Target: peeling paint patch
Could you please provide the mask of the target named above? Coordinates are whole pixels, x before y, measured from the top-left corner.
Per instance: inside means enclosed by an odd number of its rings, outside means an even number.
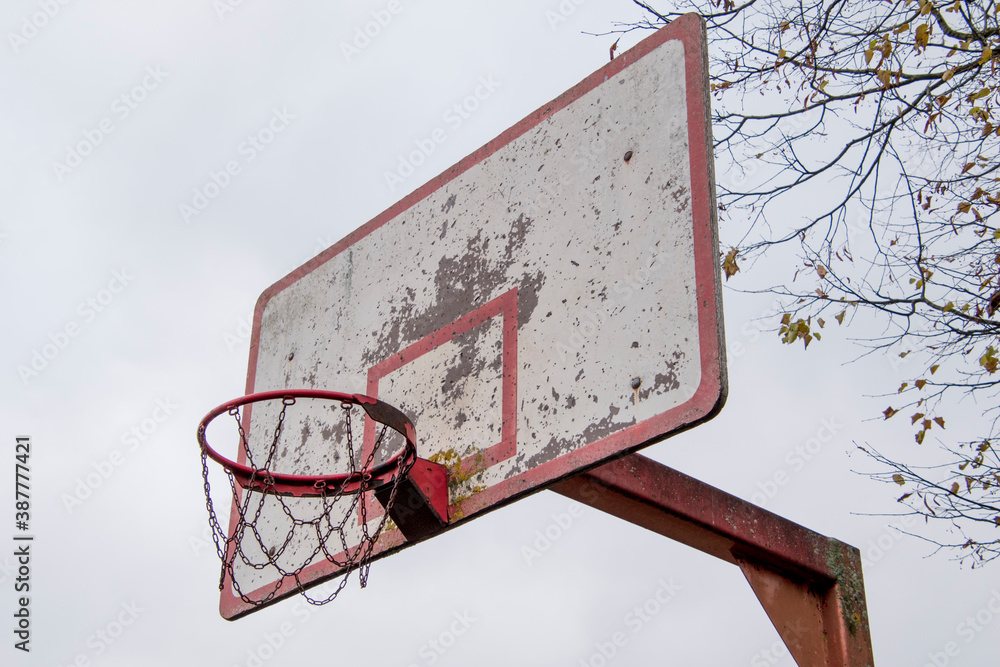
[[[522,462],[523,469],[529,469],[567,453],[576,450],[583,443],[595,442],[615,433],[635,422],[630,418],[624,421],[619,420],[618,415],[623,411],[618,407],[612,404],[608,410],[608,414],[602,419],[587,426],[579,436],[564,438],[552,438],[532,456],[524,458]]]
[[[274,287],[262,304],[259,344],[254,347],[252,382],[257,391],[302,385],[373,394],[402,410],[416,425],[418,455],[450,465],[449,499],[470,515],[542,486],[609,453],[611,447],[632,448],[705,414],[704,401],[687,403],[705,383],[700,344],[722,327],[699,328],[700,302],[713,298],[703,287],[713,274],[714,231],[691,217],[705,215],[703,184],[694,199],[687,121],[701,116],[687,107],[685,44],[671,38],[608,80],[564,97],[541,119],[533,118],[360,229],[319,259]],[[302,424],[289,425],[282,463],[317,471],[345,466],[344,430],[318,409]],[[279,533],[288,528],[279,508],[271,505],[262,521]],[[270,413],[254,411],[254,430],[266,440]],[[289,552],[311,549],[307,537],[297,535]],[[395,441],[389,439],[376,457],[395,452]],[[362,442],[360,420],[351,425],[355,440]],[[621,160],[628,150],[634,152],[626,168]],[[402,546],[388,539],[378,549]],[[706,134],[704,159],[711,160]],[[630,382],[642,377],[638,391]]]
[[[673,360],[666,363],[666,370],[655,374],[651,383],[644,380],[637,393],[639,400],[646,400],[652,395],[659,395],[680,388],[681,384],[679,379],[678,366],[683,360],[685,356],[683,352],[678,351],[673,354]]]

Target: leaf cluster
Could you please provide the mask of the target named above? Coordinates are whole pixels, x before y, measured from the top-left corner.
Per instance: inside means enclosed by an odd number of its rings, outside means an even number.
[[[904,360],[912,373],[883,414],[887,420],[900,411],[910,415],[916,447],[935,433],[953,465],[921,477],[901,463],[894,472],[915,489],[900,499],[929,517],[954,520],[979,502],[993,512],[999,463],[990,443],[997,440],[1000,388],[1000,122],[996,118],[1000,97],[1000,0],[677,0],[667,13],[635,0],[651,17],[643,24],[626,26],[626,30],[657,26],[691,10],[703,15],[708,31],[720,229],[728,248],[721,257],[727,281],[754,275],[751,267],[783,248],[793,250],[798,264],[778,283],[764,287],[782,298],[787,308],[776,331],[783,343],[821,341],[822,315],[832,309],[839,324],[849,327],[859,314],[880,324],[884,334],[864,341],[869,353]],[[987,406],[976,442],[953,442],[943,424],[958,399],[970,396]],[[1000,533],[994,533],[989,548],[965,550],[980,560],[1000,547]]]

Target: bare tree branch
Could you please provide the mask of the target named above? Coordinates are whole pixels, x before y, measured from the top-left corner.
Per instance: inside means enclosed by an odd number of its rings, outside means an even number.
[[[884,325],[884,336],[860,342],[869,351],[916,358],[913,376],[898,389],[898,405],[883,412],[886,419],[905,409],[911,418],[916,443],[938,439],[945,464],[923,471],[867,450],[892,473],[887,479],[911,491],[899,499],[924,516],[953,525],[966,539],[941,546],[980,563],[1000,556],[1000,463],[992,444],[1000,435],[1000,122],[995,117],[1000,100],[1000,4],[995,0],[894,0],[879,2],[836,0],[680,0],[659,2],[632,0],[651,16],[647,22],[619,29],[654,28],[688,11],[702,14],[708,31],[718,196],[726,278],[753,279],[754,267],[780,248],[794,248],[799,261],[780,282],[761,288],[781,298],[786,309],[776,329],[783,343],[820,344],[832,313],[838,325],[849,326],[848,313],[868,312]],[[989,405],[973,442],[949,441],[944,421],[964,396]]]

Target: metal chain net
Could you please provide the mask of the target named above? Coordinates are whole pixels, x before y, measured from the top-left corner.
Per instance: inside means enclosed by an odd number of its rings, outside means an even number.
[[[311,604],[320,605],[333,601],[344,588],[352,571],[357,570],[362,589],[366,586],[370,563],[376,543],[389,518],[389,509],[395,501],[398,485],[409,469],[404,469],[394,476],[389,501],[375,529],[369,528],[366,495],[377,487],[369,473],[386,434],[387,426],[383,425],[370,452],[363,461],[358,461],[354,451],[351,418],[353,403],[341,403],[345,422],[346,446],[350,474],[362,473],[360,487],[354,484],[348,493],[340,486],[316,485],[317,495],[304,504],[301,499],[244,489],[239,486],[230,470],[225,468],[232,494],[232,506],[239,516],[231,536],[226,534],[214,510],[209,481],[208,456],[202,451],[204,486],[210,525],[218,556],[222,562],[219,586],[221,592],[228,573],[234,591],[245,603],[255,606],[263,605],[275,598],[287,583]],[[229,410],[236,423],[242,449],[247,455],[247,465],[257,470],[251,480],[260,479],[266,485],[274,485],[269,479],[287,408],[295,403],[295,397],[285,397],[282,405],[265,460],[260,466],[254,461],[241,420],[239,405]],[[300,574],[322,553],[325,559],[344,572],[337,587],[325,597],[311,597],[306,590]],[[285,537],[266,539],[258,529],[257,523],[268,500],[278,503],[291,523]],[[280,576],[274,584],[256,591],[244,591],[236,573],[240,564],[257,572],[271,568]],[[315,535],[315,546],[309,554],[293,554],[296,537],[306,533]],[[295,510],[306,506],[314,516],[307,518],[296,517]],[[260,593],[251,598],[249,592]]]

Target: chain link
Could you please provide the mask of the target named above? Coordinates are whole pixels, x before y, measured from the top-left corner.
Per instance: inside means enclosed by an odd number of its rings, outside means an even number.
[[[225,469],[232,495],[232,506],[237,515],[231,536],[224,530],[214,509],[210,487],[207,454],[201,453],[207,511],[217,553],[222,563],[219,586],[222,591],[228,574],[233,590],[247,605],[260,606],[274,599],[288,583],[312,605],[322,605],[333,601],[345,587],[351,572],[357,570],[361,587],[366,587],[370,564],[377,542],[389,519],[389,510],[395,502],[400,480],[406,476],[413,464],[413,457],[406,457],[391,482],[389,498],[379,521],[373,528],[369,527],[369,504],[375,502],[374,491],[376,487],[371,474],[376,455],[385,441],[388,427],[383,424],[371,449],[360,466],[355,455],[351,415],[354,405],[344,401],[342,407],[349,469],[348,480],[359,480],[357,490],[344,491],[347,481],[338,486],[318,481],[314,487],[320,492],[317,498],[287,501],[285,496],[241,488],[230,470]],[[242,449],[249,465],[254,471],[249,480],[250,488],[259,479],[266,488],[275,489],[272,466],[279,444],[287,409],[296,403],[295,397],[284,397],[263,466],[255,465],[238,406],[229,410],[235,421]],[[337,587],[325,597],[312,597],[306,591],[302,574],[320,555],[345,573]],[[279,540],[267,540],[257,528],[266,503],[277,503],[290,523],[287,534]],[[260,595],[251,598],[238,577],[239,564],[255,571],[267,570],[278,576],[277,581]],[[311,532],[316,542],[311,552],[292,564],[286,563],[285,552]],[[356,521],[355,530],[360,530],[359,542],[353,545],[348,526]],[[295,514],[319,509],[312,518],[300,518]]]

